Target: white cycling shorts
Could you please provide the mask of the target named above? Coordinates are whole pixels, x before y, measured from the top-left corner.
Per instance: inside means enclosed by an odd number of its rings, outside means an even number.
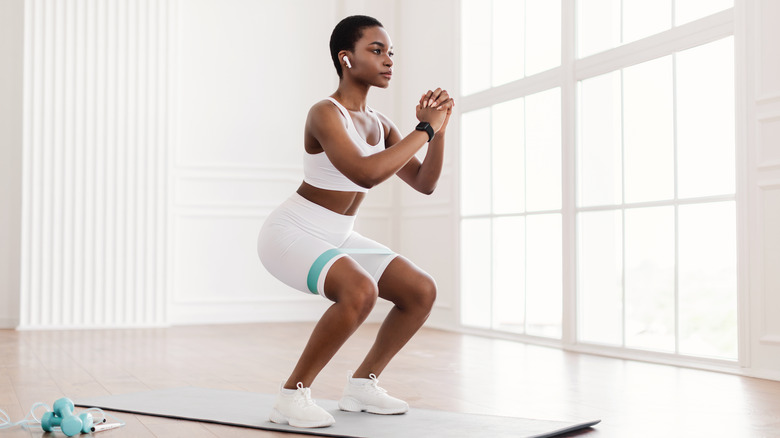
[[[271,213],[262,226],[257,241],[258,254],[263,265],[272,275],[289,286],[306,293],[324,295],[323,288],[328,271],[335,261],[343,257],[352,257],[377,283],[390,262],[398,255],[385,246],[361,235],[353,230],[355,216],[342,215],[327,209],[304,198],[295,192],[291,197]]]

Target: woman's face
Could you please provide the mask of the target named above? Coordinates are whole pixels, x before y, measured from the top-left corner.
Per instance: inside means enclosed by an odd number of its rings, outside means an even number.
[[[351,75],[371,85],[383,88],[388,88],[392,76],[392,72],[393,60],[392,62],[393,48],[392,43],[388,34],[384,28],[376,26],[363,29],[362,37],[356,42],[353,55],[349,56],[352,67],[350,70]]]

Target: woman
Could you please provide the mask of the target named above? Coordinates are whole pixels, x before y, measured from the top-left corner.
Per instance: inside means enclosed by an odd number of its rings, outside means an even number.
[[[392,358],[420,328],[430,313],[436,294],[436,283],[427,273],[386,247],[353,231],[355,217],[368,189],[396,174],[414,189],[426,194],[432,193],[440,176],[443,160],[445,131],[454,103],[446,91],[438,89],[424,93],[416,109],[416,116],[421,123],[405,136],[388,118],[366,106],[367,93],[372,86],[387,88],[391,80],[393,47],[389,36],[379,21],[368,16],[352,16],[344,19],[335,27],[330,40],[331,56],[340,79],[338,89],[328,98],[310,108],[305,128],[304,181],[293,195],[271,214],[262,227],[258,240],[258,251],[261,261],[270,273],[292,287],[307,293],[318,294],[334,302],[318,322],[293,372],[283,385],[270,417],[270,421],[300,427],[324,427],[334,423],[334,417],[311,401],[310,385],[321,370],[370,313],[378,296],[394,303],[364,361],[349,378],[339,406],[341,410],[382,414],[403,414],[409,409],[407,403],[389,395],[377,385],[377,378]],[[415,155],[426,143],[430,143],[424,160],[420,162]]]

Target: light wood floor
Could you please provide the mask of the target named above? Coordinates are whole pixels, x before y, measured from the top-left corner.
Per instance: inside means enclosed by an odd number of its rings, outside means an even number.
[[[414,407],[542,419],[577,420],[602,419],[602,423],[589,431],[568,435],[582,437],[780,437],[780,382],[563,352],[559,350],[423,328],[379,379],[382,386]],[[50,405],[61,396],[77,398],[181,386],[190,386],[273,393],[292,367],[314,324],[309,323],[286,323],[123,330],[18,332],[0,329],[0,406],[18,422],[35,402],[42,401]],[[99,433],[99,437],[289,437],[294,435],[121,413],[116,415],[127,423],[124,428]],[[366,325],[357,332],[325,369],[313,386],[313,398],[338,399],[348,370],[355,368],[372,342],[378,325]],[[62,436],[18,429],[0,432],[0,438],[31,436]]]

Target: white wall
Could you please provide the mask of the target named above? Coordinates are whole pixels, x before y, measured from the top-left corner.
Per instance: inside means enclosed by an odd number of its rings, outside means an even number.
[[[331,93],[337,84],[328,52],[327,42],[336,16],[336,2],[234,0],[230,1],[190,0],[179,3],[179,28],[178,137],[174,147],[171,242],[172,264],[170,291],[172,301],[169,321],[173,324],[265,320],[309,320],[322,312],[325,302],[288,289],[264,270],[256,254],[256,237],[264,218],[298,187],[303,176],[301,159],[304,121],[310,106]]]
[[[780,380],[780,43],[780,29],[777,25],[780,20],[780,3],[775,0],[737,1],[738,32],[744,37],[739,40],[738,53],[745,53],[746,63],[737,70],[737,86],[746,98],[738,106],[738,120],[742,129],[737,142],[745,147],[740,153],[746,186],[742,188],[747,195],[747,204],[740,219],[740,238],[747,243],[748,253],[741,256],[747,268],[748,276],[740,291],[742,356],[748,374]]]
[[[19,299],[21,256],[22,168],[23,97],[24,13],[24,0],[8,0],[0,2],[0,327],[13,327],[19,323]]]
[[[448,127],[444,165],[436,191],[430,196],[421,195],[405,185],[399,185],[398,203],[400,214],[398,233],[401,252],[432,275],[437,280],[438,294],[434,310],[427,324],[439,327],[453,327],[459,324],[458,298],[458,219],[459,205],[457,197],[457,166],[459,127],[457,100],[456,107]],[[431,0],[423,2],[404,0],[398,2],[397,23],[403,23],[403,28],[394,35],[397,51],[396,71],[401,84],[396,83],[399,114],[396,123],[401,131],[410,130],[416,123],[414,108],[423,92],[440,86],[456,98],[459,91],[459,16],[458,3],[447,0]]]

